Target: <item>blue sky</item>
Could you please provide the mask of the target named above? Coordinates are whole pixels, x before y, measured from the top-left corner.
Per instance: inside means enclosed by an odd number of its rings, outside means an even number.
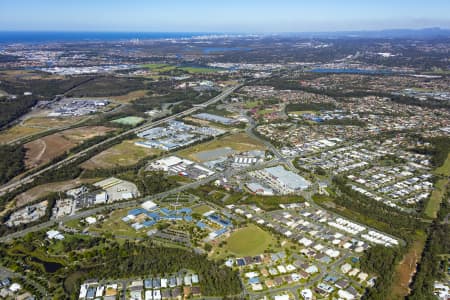
[[[86,31],[142,31],[169,32],[295,32],[316,31],[371,30],[393,28],[421,28],[438,26],[450,29],[450,0],[444,0],[312,0],[142,0],[0,0],[0,30]]]

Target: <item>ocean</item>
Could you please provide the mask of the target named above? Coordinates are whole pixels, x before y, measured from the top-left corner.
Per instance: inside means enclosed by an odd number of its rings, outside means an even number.
[[[141,32],[143,33],[137,32],[46,32],[38,31],[34,32],[26,31],[28,32],[20,31],[15,32],[9,31],[0,31],[0,43],[37,43],[60,42],[94,41],[113,41],[120,40],[143,39],[141,40],[150,39],[183,38],[190,38],[198,36],[208,35],[208,33],[201,33],[197,32],[195,33],[183,32],[179,33],[175,32]]]

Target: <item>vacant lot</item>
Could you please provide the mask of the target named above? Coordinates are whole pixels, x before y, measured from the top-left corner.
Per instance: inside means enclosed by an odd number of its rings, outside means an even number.
[[[57,129],[63,127],[73,125],[80,122],[84,121],[87,117],[81,118],[82,117],[66,118],[56,118],[38,117],[34,117],[26,120],[22,123],[18,124],[11,128],[0,133],[0,143],[6,143],[11,142],[40,133],[53,129]]]
[[[137,91],[133,91],[124,95],[119,96],[115,96],[111,97],[111,99],[117,102],[124,103],[129,103],[133,101],[146,96],[148,92],[148,90],[135,90]]]
[[[17,125],[7,130],[0,133],[0,143],[7,143],[25,137],[36,134],[40,132],[45,131],[45,129],[26,127]]]
[[[146,119],[139,117],[133,116],[129,116],[127,117],[120,118],[112,121],[111,122],[120,124],[125,125],[135,126],[143,122]]]
[[[205,151],[208,151],[220,148],[229,147],[237,152],[241,152],[253,150],[261,150],[266,149],[264,145],[258,141],[251,138],[245,133],[237,133],[218,138],[212,141],[204,143],[179,151],[178,154],[179,155],[195,161],[199,161],[196,156],[197,153]]]
[[[141,147],[134,145],[135,140],[129,140],[125,141],[106,150],[93,157],[81,165],[85,169],[107,168],[111,168],[117,166],[125,166],[132,165],[136,163],[141,159],[151,155],[156,155],[162,152],[157,149],[152,149]]]
[[[440,207],[446,188],[447,185],[449,181],[448,179],[440,179],[435,183],[435,187],[426,205],[425,211],[425,215],[430,218],[435,218],[437,217],[437,213]]]
[[[88,117],[85,116],[83,117],[63,117],[65,118],[59,117],[33,117],[28,119],[23,122],[23,126],[30,127],[39,127],[49,129],[53,129],[61,127],[68,126],[75,124],[84,120]]]
[[[263,253],[267,249],[273,244],[274,245],[275,243],[271,235],[267,232],[255,225],[252,224],[247,227],[238,230],[232,233],[230,237],[227,241],[226,249],[237,256],[251,256]]]
[[[426,236],[423,232],[416,235],[415,241],[412,244],[408,251],[405,255],[402,261],[397,265],[395,270],[393,283],[390,295],[391,299],[404,299],[408,295],[410,290],[409,286],[413,276],[416,270],[416,265],[420,259],[425,244]]]
[[[88,127],[81,127],[67,130],[37,139],[24,145],[27,150],[26,155],[25,164],[27,168],[32,168],[49,162],[54,158],[64,153],[80,143],[93,137],[103,135],[114,129],[102,126],[90,126]]]

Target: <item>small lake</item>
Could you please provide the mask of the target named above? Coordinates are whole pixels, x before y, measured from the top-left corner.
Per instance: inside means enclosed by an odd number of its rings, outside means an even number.
[[[55,262],[53,262],[43,261],[35,257],[30,257],[31,261],[38,263],[43,265],[46,272],[49,273],[54,273],[60,269],[64,267],[62,264]]]

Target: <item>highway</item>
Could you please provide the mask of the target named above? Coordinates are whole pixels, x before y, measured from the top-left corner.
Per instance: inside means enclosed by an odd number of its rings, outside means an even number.
[[[148,122],[138,127],[126,131],[113,137],[107,139],[97,144],[85,149],[62,160],[46,167],[34,173],[28,175],[19,180],[12,182],[10,182],[0,187],[0,196],[16,189],[25,184],[32,182],[37,177],[48,171],[56,169],[68,164],[85,155],[89,152],[99,147],[112,141],[116,140],[129,134],[142,132],[148,129],[162,124],[169,121],[189,115],[208,106],[224,99],[237,89],[243,86],[243,84],[238,84],[224,90],[222,93],[203,103],[202,106],[195,106],[182,112],[175,114],[154,122]]]

